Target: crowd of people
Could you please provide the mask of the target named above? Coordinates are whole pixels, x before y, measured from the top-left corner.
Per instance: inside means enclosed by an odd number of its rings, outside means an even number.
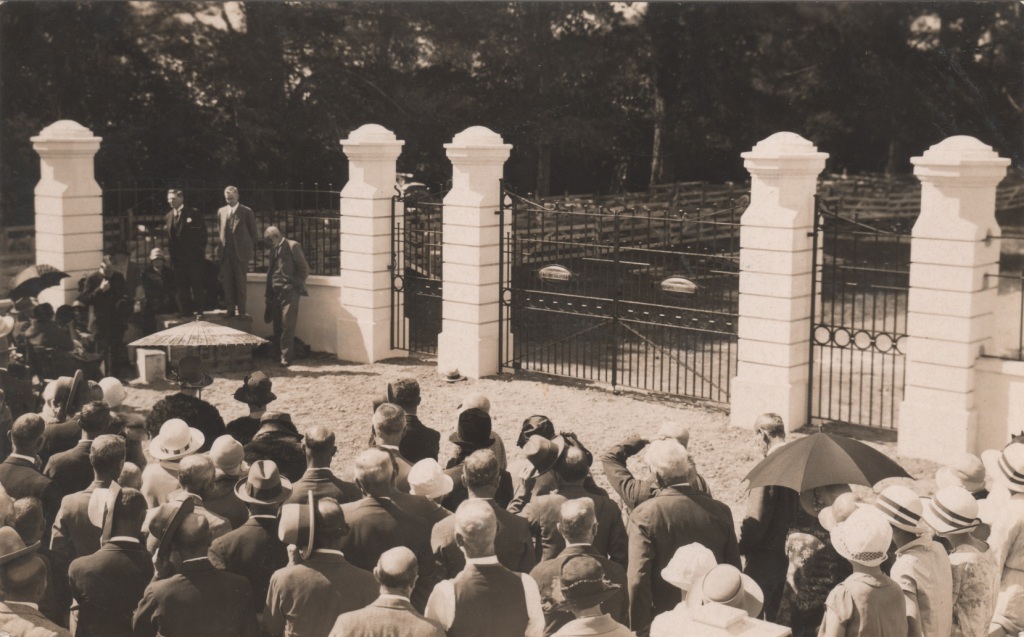
[[[114,377],[90,382],[81,373],[51,382],[42,394],[42,408],[13,417],[6,405],[0,412],[0,488],[0,634],[41,636],[295,636],[454,637],[802,635],[882,637],[1020,635],[1024,629],[1024,443],[1012,442],[1004,449],[956,459],[937,473],[935,494],[923,499],[904,481],[861,500],[848,485],[827,485],[801,493],[775,486],[751,489],[740,525],[698,470],[685,425],[671,422],[593,455],[579,437],[538,414],[524,419],[516,442],[522,457],[510,464],[503,439],[493,430],[490,400],[479,392],[466,395],[448,438],[456,451],[443,459],[440,431],[419,420],[420,386],[414,378],[397,378],[367,412],[368,444],[340,474],[334,468],[338,444],[330,427],[292,422],[290,414],[270,409],[276,398],[268,375],[253,371],[235,391],[240,415],[229,422],[201,394],[213,382],[196,357],[185,357],[175,368],[176,389],[143,414],[123,409],[128,389]],[[777,415],[764,413],[754,424],[755,442],[766,458],[786,444],[785,425]],[[615,494],[603,490],[594,479],[595,460]]]

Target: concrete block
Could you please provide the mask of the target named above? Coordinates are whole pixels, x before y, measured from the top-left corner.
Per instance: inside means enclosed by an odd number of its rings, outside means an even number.
[[[371,290],[352,288],[345,288],[343,298],[343,305],[348,308],[362,307],[367,308],[390,307],[391,299],[390,289],[383,289]]]
[[[972,368],[951,367],[942,365],[906,360],[904,386],[910,386],[937,389],[941,389],[952,392],[969,393],[975,391],[975,375]]]
[[[390,256],[393,244],[391,235],[366,235],[342,234],[340,237],[340,250],[342,254],[348,253],[357,254],[386,254]]]
[[[501,228],[497,224],[484,226],[476,225],[462,225],[450,223],[446,217],[443,227],[443,233],[446,249],[449,245],[456,246],[498,246],[500,239]]]
[[[499,268],[497,264],[480,266],[446,262],[444,265],[444,278],[446,283],[461,283],[475,285],[482,285],[497,284],[499,280]]]
[[[969,343],[979,342],[990,337],[991,314],[968,318],[920,313],[911,308],[907,315],[907,333],[912,336],[950,342]]]
[[[998,263],[1000,258],[1000,241],[990,241],[987,245],[982,241],[959,241],[932,239],[920,237],[914,237],[911,244],[911,259],[913,263],[966,267],[989,266],[994,263]]]
[[[78,197],[72,197],[37,195],[34,199],[34,208],[37,214],[59,217],[81,217],[102,216],[102,197],[98,195],[93,195]]]
[[[794,365],[787,367],[780,364],[771,364],[755,363],[748,361],[738,361],[737,370],[737,375],[749,381],[757,383],[775,383],[782,382],[786,384],[793,384],[806,383],[809,376],[809,367],[806,361],[797,361]]]
[[[810,295],[795,298],[785,297],[764,296],[756,293],[741,293],[739,297],[739,313],[740,317],[764,318],[782,321],[791,321],[799,319],[807,319],[810,315]]]
[[[918,288],[909,288],[908,307],[920,313],[941,315],[962,318],[970,318],[994,312],[998,300],[997,285],[990,280],[990,287],[980,291],[966,292]]]
[[[744,224],[741,229],[740,240],[740,249],[756,249],[774,251],[779,251],[785,253],[811,250],[813,243],[813,238],[807,234],[814,229],[809,225],[804,227],[790,228],[766,227]]]
[[[447,237],[443,252],[444,264],[458,264],[477,267],[498,266],[500,259],[500,253],[498,245],[476,246],[460,245],[447,243]]]
[[[805,274],[789,275],[767,274],[747,271],[741,272],[739,286],[740,295],[751,294],[764,296],[784,298],[809,297],[812,291],[812,279],[810,273]]]
[[[36,254],[36,263],[47,264],[57,268],[69,274],[82,276],[97,270],[102,260],[102,250],[93,250],[82,252],[73,252],[65,253],[60,251],[58,246],[48,241],[41,244],[37,237]]]
[[[788,321],[751,317],[741,315],[738,320],[738,334],[740,339],[749,339],[757,341],[777,343],[788,343],[806,341],[809,337],[810,323],[809,319],[804,319]]]
[[[956,410],[904,400],[899,407],[899,417],[897,451],[901,457],[924,459],[943,464],[958,454],[975,452],[977,435],[978,416],[976,411],[963,409]]]
[[[921,337],[909,337],[904,349],[908,359],[919,362],[958,368],[971,368],[975,365],[983,347],[984,341],[972,343],[966,343],[943,341]]]
[[[812,264],[812,253],[810,249],[798,252],[788,252],[752,249],[743,249],[740,253],[740,266],[741,276],[748,272],[755,272],[769,274],[798,275],[810,272]]]
[[[977,391],[967,392],[957,392],[941,388],[910,386],[904,386],[903,401],[921,404],[927,404],[941,409],[960,410],[972,409],[979,403]]]
[[[390,291],[392,282],[391,272],[387,270],[382,271],[370,272],[351,270],[342,270],[341,279],[343,288],[351,288],[365,290],[386,290]]]
[[[445,301],[443,311],[445,320],[475,325],[480,325],[497,322],[499,318],[500,304],[496,302],[485,304],[460,303],[452,301]]]
[[[730,423],[732,427],[753,431],[754,422],[759,415],[768,412],[776,413],[781,416],[788,431],[794,431],[807,424],[806,404],[807,382],[790,383],[780,380],[773,382],[762,382],[745,378],[741,375],[732,379],[730,386]]]
[[[339,219],[340,227],[340,232],[342,236],[348,235],[365,236],[391,236],[391,220],[389,216],[371,217],[343,216]]]
[[[88,252],[99,252],[102,258],[103,242],[103,236],[102,232],[83,234],[53,234],[37,232],[35,242],[37,251],[58,252],[70,254]],[[92,269],[99,268],[100,258],[92,262]]]
[[[339,209],[341,217],[378,218],[386,218],[390,221],[392,213],[392,204],[391,195],[380,196],[379,192],[373,191],[374,198],[359,198],[342,196]],[[363,194],[367,194],[364,190]]]
[[[998,273],[998,264],[993,264],[987,267],[965,267],[912,263],[910,270],[910,287],[952,291],[978,291],[986,288],[985,273]]]
[[[791,343],[777,343],[758,341],[747,339],[740,339],[738,343],[738,361],[749,362],[764,364],[775,364],[785,367],[789,367],[807,362],[809,354],[809,337],[801,341],[795,341]]]
[[[496,303],[500,300],[500,290],[497,283],[486,285],[475,285],[451,282],[445,282],[442,293],[444,301],[453,301],[463,303],[479,304]]]

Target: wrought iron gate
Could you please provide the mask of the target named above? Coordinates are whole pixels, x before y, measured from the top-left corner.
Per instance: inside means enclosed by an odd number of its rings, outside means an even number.
[[[422,191],[392,197],[391,235],[392,257],[389,267],[391,274],[391,348],[436,355],[438,338],[442,325],[442,217],[444,193],[432,195]]]
[[[816,202],[813,248],[813,291],[812,295],[808,408],[812,423],[834,422],[892,429],[896,428],[898,407],[903,395],[910,254],[910,227],[914,218],[876,217],[869,215],[844,216],[841,197],[827,202],[818,198]]]
[[[521,369],[721,402],[728,401],[730,379],[736,372],[738,293],[739,217],[747,203],[738,201],[720,209],[680,209],[672,205],[632,207],[615,202],[541,203],[524,198],[502,188],[499,351],[502,368]]]

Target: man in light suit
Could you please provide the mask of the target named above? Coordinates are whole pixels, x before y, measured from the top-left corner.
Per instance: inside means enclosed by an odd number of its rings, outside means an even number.
[[[410,603],[409,598],[416,582],[418,570],[416,556],[407,547],[396,547],[382,554],[373,572],[380,587],[380,594],[377,600],[366,608],[340,614],[329,637],[444,637],[445,633],[439,624],[422,616]]]
[[[197,312],[201,314],[205,308],[204,264],[207,241],[207,231],[205,217],[196,209],[184,206],[184,195],[180,189],[168,189],[168,202],[171,209],[165,216],[165,225],[167,233],[171,264],[176,284],[179,313],[184,316]]]
[[[246,277],[248,266],[253,257],[253,247],[258,237],[254,213],[250,208],[239,203],[239,190],[234,186],[229,186],[223,191],[227,205],[218,210],[220,253],[220,272],[225,296],[228,318],[236,315],[236,307],[239,316],[246,317]]]
[[[265,299],[266,303],[265,322],[273,322],[274,340],[280,351],[280,364],[285,367],[290,365],[294,357],[293,347],[300,297],[308,295],[305,283],[310,271],[301,246],[298,242],[285,238],[277,227],[269,226],[264,233],[264,237],[270,245],[271,258],[267,274]]]

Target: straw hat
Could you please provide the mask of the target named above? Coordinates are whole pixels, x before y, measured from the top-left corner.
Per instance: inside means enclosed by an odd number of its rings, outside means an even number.
[[[438,462],[432,458],[426,458],[415,463],[409,471],[407,478],[410,486],[410,490],[413,495],[418,495],[430,498],[435,498],[451,493],[455,482],[449,475],[445,474]]]
[[[461,381],[466,379],[466,377],[460,373],[458,369],[451,369],[442,373],[443,378],[446,382],[451,383]]]
[[[119,407],[123,402],[127,396],[127,394],[120,380],[114,377],[104,377],[98,383],[103,392],[103,401],[107,403],[111,408]]]
[[[551,440],[539,435],[530,437],[523,449],[527,460],[532,464],[538,475],[543,474],[552,469],[563,454],[566,447],[564,437],[558,436]]]
[[[1024,443],[1013,442],[1005,447],[997,459],[997,465],[1002,475],[1005,479],[1007,488],[1011,491],[1018,493],[1024,492]]]
[[[155,554],[156,558],[167,558],[172,548],[174,536],[187,515],[195,512],[195,500],[189,496],[183,499],[171,502],[159,506],[150,521],[148,530],[151,535],[158,538]]]
[[[91,524],[101,530],[101,543],[105,542],[110,539],[112,532],[114,513],[121,497],[121,486],[116,482],[112,482],[109,488],[98,488],[93,491],[88,502],[87,515]]]
[[[978,517],[979,506],[977,501],[969,491],[959,486],[951,486],[941,489],[935,493],[933,498],[926,500],[923,512],[924,519],[935,531],[939,535],[954,535],[968,532],[980,525],[981,521]]]
[[[241,480],[236,484],[235,493],[238,498],[244,502],[255,504],[272,505],[282,503],[290,497],[292,491],[291,482],[280,475],[277,464],[270,460],[259,460],[254,463],[249,470],[248,477]]]
[[[278,531],[279,539],[286,544],[295,545],[303,559],[307,559],[313,550],[317,507],[313,491],[309,489],[306,499],[300,503],[291,503],[285,504],[281,507]]]
[[[175,418],[167,421],[161,426],[159,433],[150,443],[149,453],[158,460],[176,460],[197,453],[205,442],[205,436],[200,430],[191,427],[183,420]]]
[[[14,528],[9,526],[0,527],[0,564],[4,564],[34,552],[39,549],[41,542],[38,541],[31,545],[27,546]]]
[[[922,533],[928,529],[922,519],[923,507],[919,497],[910,489],[904,486],[895,485],[885,488],[875,502],[876,509],[882,512],[891,525],[902,530],[917,534]]]
[[[0,337],[4,337],[10,334],[13,330],[16,323],[14,318],[9,315],[0,316]]]
[[[727,564],[721,564],[714,567],[703,576],[687,597],[687,606],[694,608],[710,603],[717,603],[744,610],[751,618],[760,614],[764,600],[763,592],[750,576],[742,573],[734,566]]]
[[[892,529],[888,518],[873,507],[865,506],[857,509],[845,520],[834,527],[830,535],[833,546],[838,553],[847,560],[866,566],[877,566],[885,561],[892,539]]]
[[[556,608],[563,610],[585,609],[600,605],[604,601],[615,595],[621,590],[621,586],[607,580],[600,562],[590,555],[572,555],[563,561],[559,569]]]
[[[222,435],[215,439],[209,451],[209,456],[215,466],[218,477],[222,476],[239,477],[247,475],[250,466],[244,461],[244,446],[230,435]]]
[[[685,592],[691,591],[698,582],[717,564],[716,559],[712,551],[699,543],[690,543],[677,549],[670,561],[661,572],[662,579]]]
[[[964,453],[957,457],[949,464],[937,470],[935,476],[937,485],[940,489],[951,486],[960,486],[972,493],[983,490],[985,486],[986,469],[980,458],[974,454]]]

